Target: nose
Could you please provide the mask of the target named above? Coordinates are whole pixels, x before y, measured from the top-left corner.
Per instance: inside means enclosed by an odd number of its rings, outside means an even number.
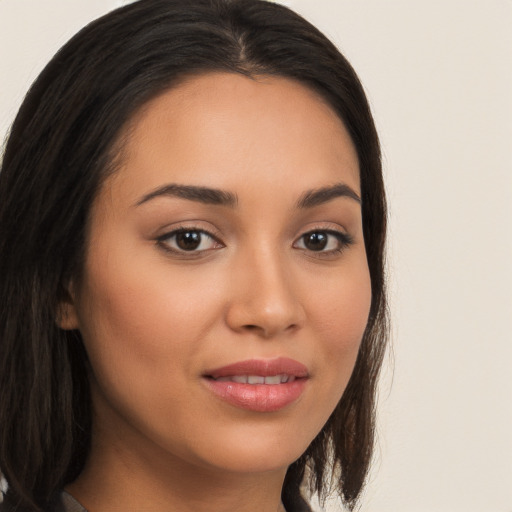
[[[231,275],[232,283],[232,292],[226,315],[226,321],[231,329],[241,333],[250,332],[263,338],[270,338],[299,329],[303,325],[305,314],[290,267],[277,256],[276,251],[269,250],[253,253],[251,257],[241,259],[235,264]]]

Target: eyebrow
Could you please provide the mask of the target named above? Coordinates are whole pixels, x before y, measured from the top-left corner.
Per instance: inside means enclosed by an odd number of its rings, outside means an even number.
[[[233,207],[237,206],[238,202],[238,196],[231,192],[214,188],[199,186],[188,185],[168,184],[157,189],[143,196],[134,206],[138,206],[158,197],[166,196],[175,197],[198,202],[205,204]],[[330,201],[339,197],[346,197],[354,200],[360,204],[361,200],[357,193],[349,186],[343,183],[339,183],[334,185],[307,191],[301,196],[297,202],[297,208],[304,209],[315,207]]]
[[[300,209],[311,208],[325,203],[339,197],[346,197],[354,200],[361,205],[361,199],[357,193],[349,186],[343,183],[338,183],[333,185],[305,192],[301,197],[297,203],[297,207]]]
[[[151,200],[157,197],[166,196],[176,197],[206,204],[234,207],[238,204],[238,199],[236,195],[230,192],[207,187],[187,185],[169,184],[155,190],[142,197],[135,205],[138,206]]]

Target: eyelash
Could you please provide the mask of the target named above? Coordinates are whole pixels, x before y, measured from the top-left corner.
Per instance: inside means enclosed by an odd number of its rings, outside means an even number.
[[[353,237],[347,233],[341,231],[323,228],[319,226],[306,232],[300,236],[298,240],[305,240],[306,237],[315,234],[321,234],[333,237],[337,240],[338,245],[336,248],[325,251],[321,250],[320,251],[308,250],[305,246],[302,250],[310,252],[315,255],[315,257],[322,257],[326,258],[334,256],[343,252],[347,248],[354,243]],[[294,243],[294,247],[295,245],[297,242]]]
[[[183,226],[162,235],[156,239],[157,244],[164,250],[169,253],[190,258],[199,257],[208,251],[225,247],[216,235],[202,228],[191,226]],[[294,242],[293,247],[313,254],[317,257],[330,257],[341,253],[348,247],[354,243],[352,236],[347,233],[331,229],[318,227],[304,233]],[[170,247],[169,240],[186,233],[194,233],[206,236],[211,239],[213,243],[218,244],[218,247],[207,249],[198,250],[194,249],[188,251],[184,249]],[[317,251],[308,249],[307,247],[295,247],[300,241],[304,241],[306,237],[314,234],[322,234],[328,237],[334,237],[337,241],[337,247],[326,251],[322,250]],[[200,238],[199,245],[204,241]],[[328,239],[326,245],[330,244]]]
[[[213,249],[193,250],[188,251],[183,249],[169,247],[169,240],[186,233],[197,233],[203,236],[205,235],[220,246],[216,248],[222,248],[224,246],[217,236],[209,231],[202,228],[191,226],[184,226],[173,230],[160,236],[156,240],[158,245],[167,252],[173,254],[192,258],[201,256],[203,253]],[[204,242],[200,239],[200,243]]]

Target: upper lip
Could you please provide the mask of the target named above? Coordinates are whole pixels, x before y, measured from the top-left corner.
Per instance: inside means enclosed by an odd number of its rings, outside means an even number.
[[[272,359],[253,359],[236,362],[225,366],[206,371],[203,375],[216,379],[218,378],[239,375],[256,375],[265,377],[285,374],[299,378],[307,377],[309,373],[307,367],[303,364],[290,358],[283,357]]]

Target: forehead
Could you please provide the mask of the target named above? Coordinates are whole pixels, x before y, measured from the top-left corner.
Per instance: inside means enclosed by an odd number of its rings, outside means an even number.
[[[123,151],[120,170],[115,180],[123,182],[128,193],[132,195],[160,186],[167,181],[230,189],[265,183],[270,186],[290,189],[313,188],[343,181],[359,192],[359,171],[357,154],[349,134],[339,117],[319,94],[300,83],[286,78],[263,76],[252,78],[233,73],[211,73],[192,77],[148,102],[138,111],[129,124]]]

